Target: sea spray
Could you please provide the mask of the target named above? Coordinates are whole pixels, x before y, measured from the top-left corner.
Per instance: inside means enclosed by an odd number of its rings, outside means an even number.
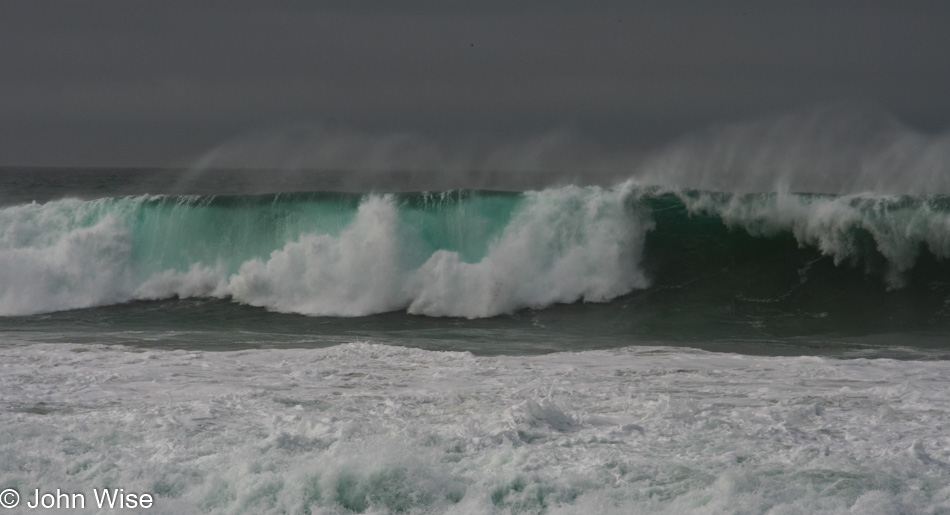
[[[950,132],[928,133],[914,129],[878,107],[859,102],[838,102],[808,106],[776,116],[769,116],[716,125],[692,132],[651,153],[646,159],[634,166],[630,175],[642,183],[659,184],[675,189],[693,189],[742,193],[758,193],[782,191],[844,195],[866,192],[882,194],[950,194]]]

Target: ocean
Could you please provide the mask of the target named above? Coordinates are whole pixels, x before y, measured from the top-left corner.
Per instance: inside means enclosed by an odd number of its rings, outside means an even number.
[[[86,506],[50,508],[51,513],[98,513],[92,490],[110,488],[154,496],[155,504],[116,512],[256,514],[431,513],[950,513],[950,196],[934,191],[734,189],[636,179],[583,181],[551,176],[473,174],[453,183],[432,175],[203,170],[5,169],[0,170],[0,488],[13,488],[25,504],[35,492],[84,493]]]

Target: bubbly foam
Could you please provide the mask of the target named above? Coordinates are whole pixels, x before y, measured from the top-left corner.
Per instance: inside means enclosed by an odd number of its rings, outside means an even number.
[[[155,513],[932,513],[950,509],[950,443],[945,430],[950,420],[949,362],[753,357],[651,347],[527,357],[478,358],[466,353],[436,352],[355,342],[325,349],[206,352],[138,350],[116,346],[38,345],[0,346],[0,483],[7,487],[87,491],[104,485],[157,494]]]

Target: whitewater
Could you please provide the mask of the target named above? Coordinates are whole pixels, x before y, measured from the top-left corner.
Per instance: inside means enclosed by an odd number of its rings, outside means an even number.
[[[464,352],[437,352],[368,343],[352,343],[324,349],[254,350],[239,352],[201,352],[70,345],[4,346],[0,351],[0,406],[4,407],[0,478],[5,486],[83,489],[115,487],[155,493],[159,500],[149,513],[860,513],[940,513],[950,508],[950,452],[947,362],[759,357],[655,347],[524,357],[480,358]]]

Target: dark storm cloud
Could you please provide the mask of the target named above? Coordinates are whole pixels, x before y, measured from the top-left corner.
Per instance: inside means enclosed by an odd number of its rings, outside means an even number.
[[[711,122],[732,120],[812,102],[855,98],[882,106],[910,124],[928,130],[946,128],[950,112],[950,32],[945,29],[950,13],[946,3],[752,2],[610,4],[478,2],[459,7],[433,2],[319,2],[111,2],[9,2],[0,5],[0,164],[159,165],[182,162],[220,142],[251,131],[297,123],[322,122],[371,131],[413,131],[447,138],[479,133],[519,136],[568,126],[612,146],[648,146]]]

